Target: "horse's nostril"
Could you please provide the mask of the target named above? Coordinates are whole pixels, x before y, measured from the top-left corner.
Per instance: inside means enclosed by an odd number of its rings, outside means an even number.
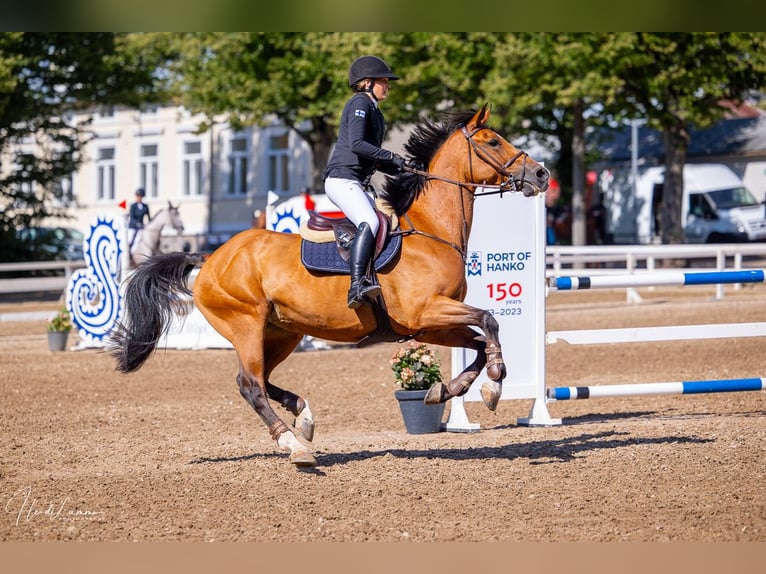
[[[548,170],[543,168],[537,171],[536,175],[540,181],[546,181],[549,177],[549,172]]]

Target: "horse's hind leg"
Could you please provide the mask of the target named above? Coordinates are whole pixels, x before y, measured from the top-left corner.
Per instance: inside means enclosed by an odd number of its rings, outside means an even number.
[[[291,353],[300,340],[301,336],[267,326],[260,333],[255,325],[240,325],[240,332],[246,334],[246,338],[233,337],[232,343],[236,349],[240,365],[240,371],[237,380],[241,395],[251,405],[267,427],[272,437],[279,447],[290,451],[289,461],[297,466],[306,467],[316,466],[317,462],[310,450],[275,412],[268,400],[267,379],[273,369]],[[286,397],[287,404],[291,404],[291,399]],[[296,399],[293,409],[298,407]]]
[[[266,381],[266,387],[269,398],[275,401],[295,416],[293,424],[294,428],[308,441],[312,441],[315,429],[315,425],[312,412],[310,408],[307,400],[289,391],[282,389]]]
[[[265,388],[255,377],[247,373],[241,364],[237,381],[242,396],[254,409],[267,427],[272,437],[279,447],[290,450],[289,461],[297,466],[315,467],[317,462],[310,450],[298,438],[274,411],[269,403]]]

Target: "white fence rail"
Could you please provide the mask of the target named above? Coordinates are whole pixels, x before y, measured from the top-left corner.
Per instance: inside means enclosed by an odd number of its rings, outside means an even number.
[[[85,262],[81,260],[69,261],[22,262],[10,263],[0,263],[0,295],[32,293],[37,292],[64,292],[70,277],[74,270],[85,267]],[[32,271],[63,271],[62,275],[34,277],[16,277],[6,278],[1,276],[8,273],[21,272],[30,272]]]
[[[604,271],[612,274],[617,269],[623,269],[629,272],[639,268],[655,269],[659,260],[676,259],[699,260],[714,260],[716,269],[723,270],[728,259],[732,260],[732,269],[741,269],[744,257],[766,258],[766,243],[731,243],[733,244],[625,245],[554,246],[546,246],[546,261],[550,275],[558,275],[564,269],[582,268],[588,265],[607,264],[610,268]],[[598,269],[589,267],[589,274]],[[621,266],[615,263],[624,263]]]
[[[613,275],[617,273],[638,274],[654,271],[661,267],[661,262],[665,260],[673,261],[672,267],[678,268],[677,260],[686,260],[685,271],[736,270],[752,268],[762,268],[766,259],[766,243],[731,243],[733,244],[663,245],[607,245],[585,246],[547,246],[546,251],[546,276],[550,278],[565,275]],[[634,287],[625,287],[628,302],[638,302],[642,299]],[[717,299],[724,298],[724,285],[720,284],[715,286]],[[735,288],[741,288],[738,283]]]

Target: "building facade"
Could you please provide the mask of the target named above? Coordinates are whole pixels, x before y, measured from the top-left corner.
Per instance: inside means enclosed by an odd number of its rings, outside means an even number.
[[[281,196],[295,195],[310,185],[312,169],[311,149],[295,132],[276,122],[266,127],[250,128],[237,131],[224,121],[216,122],[205,132],[198,132],[204,117],[192,115],[182,107],[148,107],[142,110],[105,108],[92,114],[91,132],[95,135],[85,148],[85,159],[69,181],[62,183],[66,192],[64,201],[73,219],[45,222],[45,224],[75,227],[85,233],[99,214],[125,215],[138,187],[145,190],[145,200],[152,215],[170,203],[178,206],[185,225],[184,238],[195,249],[206,243],[217,245],[238,232],[251,227],[255,210],[265,210],[268,193],[272,191]]]

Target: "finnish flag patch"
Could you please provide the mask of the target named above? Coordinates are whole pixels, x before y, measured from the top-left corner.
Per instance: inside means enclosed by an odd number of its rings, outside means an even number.
[[[356,110],[355,111],[355,116],[363,118],[366,117],[366,111],[362,109],[358,109]]]

